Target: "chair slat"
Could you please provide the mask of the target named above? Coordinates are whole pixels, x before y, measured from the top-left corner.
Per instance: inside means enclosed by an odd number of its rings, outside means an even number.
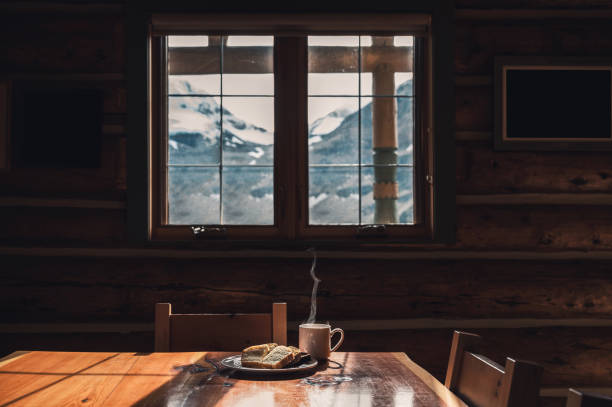
[[[155,323],[155,351],[160,352],[191,351],[205,350],[210,351],[239,351],[251,345],[273,342],[286,345],[287,326],[286,319],[286,303],[274,303],[272,313],[260,314],[172,314],[170,304],[166,303],[156,304]]]
[[[480,340],[478,335],[455,331],[453,337],[446,378],[445,385],[473,407],[536,407],[539,399],[539,386],[542,367],[534,363],[506,358],[506,363],[503,367],[485,356],[472,352]]]
[[[470,352],[464,352],[456,388],[453,390],[462,396],[469,404],[476,406],[495,406],[499,405],[501,385],[504,374],[504,370],[500,365],[481,355],[474,354]]]

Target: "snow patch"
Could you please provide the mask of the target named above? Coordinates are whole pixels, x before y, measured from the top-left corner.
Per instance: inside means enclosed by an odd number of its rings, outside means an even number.
[[[315,136],[309,137],[308,144],[309,145],[311,145],[322,141],[323,140],[321,136],[317,135]]]
[[[264,154],[264,152],[262,148],[260,147],[256,147],[254,151],[249,152],[248,155],[257,159],[262,157]]]
[[[325,193],[322,193],[317,196],[310,196],[309,199],[309,207],[311,208],[315,206],[319,203],[326,199],[329,196]]]

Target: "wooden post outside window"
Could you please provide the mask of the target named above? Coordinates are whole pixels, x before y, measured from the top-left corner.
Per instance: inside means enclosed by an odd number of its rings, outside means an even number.
[[[398,222],[397,207],[396,203],[399,195],[399,189],[397,179],[397,150],[398,146],[397,127],[397,104],[394,96],[395,88],[394,71],[389,63],[384,62],[377,65],[373,71],[372,90],[374,96],[372,102],[373,144],[374,181],[373,196],[375,204],[374,224],[392,224]],[[379,37],[372,37],[373,47],[393,47],[393,37]],[[385,95],[385,97],[376,97],[379,95]]]

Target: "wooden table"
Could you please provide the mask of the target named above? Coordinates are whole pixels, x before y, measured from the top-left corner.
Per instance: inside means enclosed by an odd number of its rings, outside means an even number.
[[[52,352],[33,351],[15,353],[0,361],[0,407],[17,406],[183,406],[224,406],[258,407],[277,406],[348,406],[353,407],[404,406],[408,407],[435,406],[466,407],[463,403],[427,372],[412,361],[403,353],[333,353],[328,365],[320,366],[315,372],[289,377],[260,377],[242,376],[215,369],[214,363],[233,353],[211,352],[156,353],[145,354],[123,353]]]

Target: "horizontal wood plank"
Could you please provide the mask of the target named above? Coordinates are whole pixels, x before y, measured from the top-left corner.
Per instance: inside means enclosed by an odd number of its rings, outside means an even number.
[[[29,242],[49,243],[63,241],[67,244],[79,245],[88,242],[108,243],[115,242],[122,242],[125,238],[125,210],[119,209],[104,209],[52,207],[13,207],[5,206],[0,212],[0,222],[3,226],[0,230],[0,241],[25,244]]]
[[[587,22],[581,21],[562,21],[552,20],[548,22],[522,20],[508,21],[501,24],[497,21],[459,22],[456,27],[455,58],[455,74],[493,75],[494,56],[559,56],[568,55],[577,56],[604,57],[609,55],[612,51],[612,26],[604,19],[594,19]]]
[[[612,248],[612,211],[606,206],[555,205],[545,206],[526,206],[506,205],[504,206],[459,206],[457,213],[457,246],[464,248],[477,248],[490,250],[502,248],[510,250],[547,250],[607,250]]]
[[[270,303],[287,301],[289,321],[301,321],[309,315],[312,280],[309,275],[310,259],[203,259],[83,258],[4,256],[4,278],[0,293],[0,319],[6,323],[39,323],[51,321],[89,322],[92,315],[100,322],[114,323],[152,320],[154,303],[171,302],[176,313],[212,313],[269,312]],[[612,271],[612,261],[522,261],[432,260],[330,259],[320,258],[316,273],[322,280],[318,298],[319,320],[334,320],[454,319],[555,319],[608,318],[612,313],[612,305],[607,298],[612,286],[609,276]],[[74,307],[75,298],[81,298],[79,307]],[[278,279],[279,274],[292,277]]]
[[[609,164],[610,154],[603,152],[494,152],[489,145],[477,145],[471,144],[459,146],[457,150],[458,175],[457,194],[493,194],[516,193],[612,193],[612,171]]]
[[[595,194],[583,193],[579,194],[557,193],[529,193],[525,194],[517,193],[509,193],[507,194],[490,194],[468,195],[457,195],[456,201],[458,205],[583,205],[612,205],[612,193],[608,194]]]
[[[455,91],[455,125],[456,131],[491,131],[493,127],[493,92],[491,86],[471,86],[469,87],[457,87]]]

